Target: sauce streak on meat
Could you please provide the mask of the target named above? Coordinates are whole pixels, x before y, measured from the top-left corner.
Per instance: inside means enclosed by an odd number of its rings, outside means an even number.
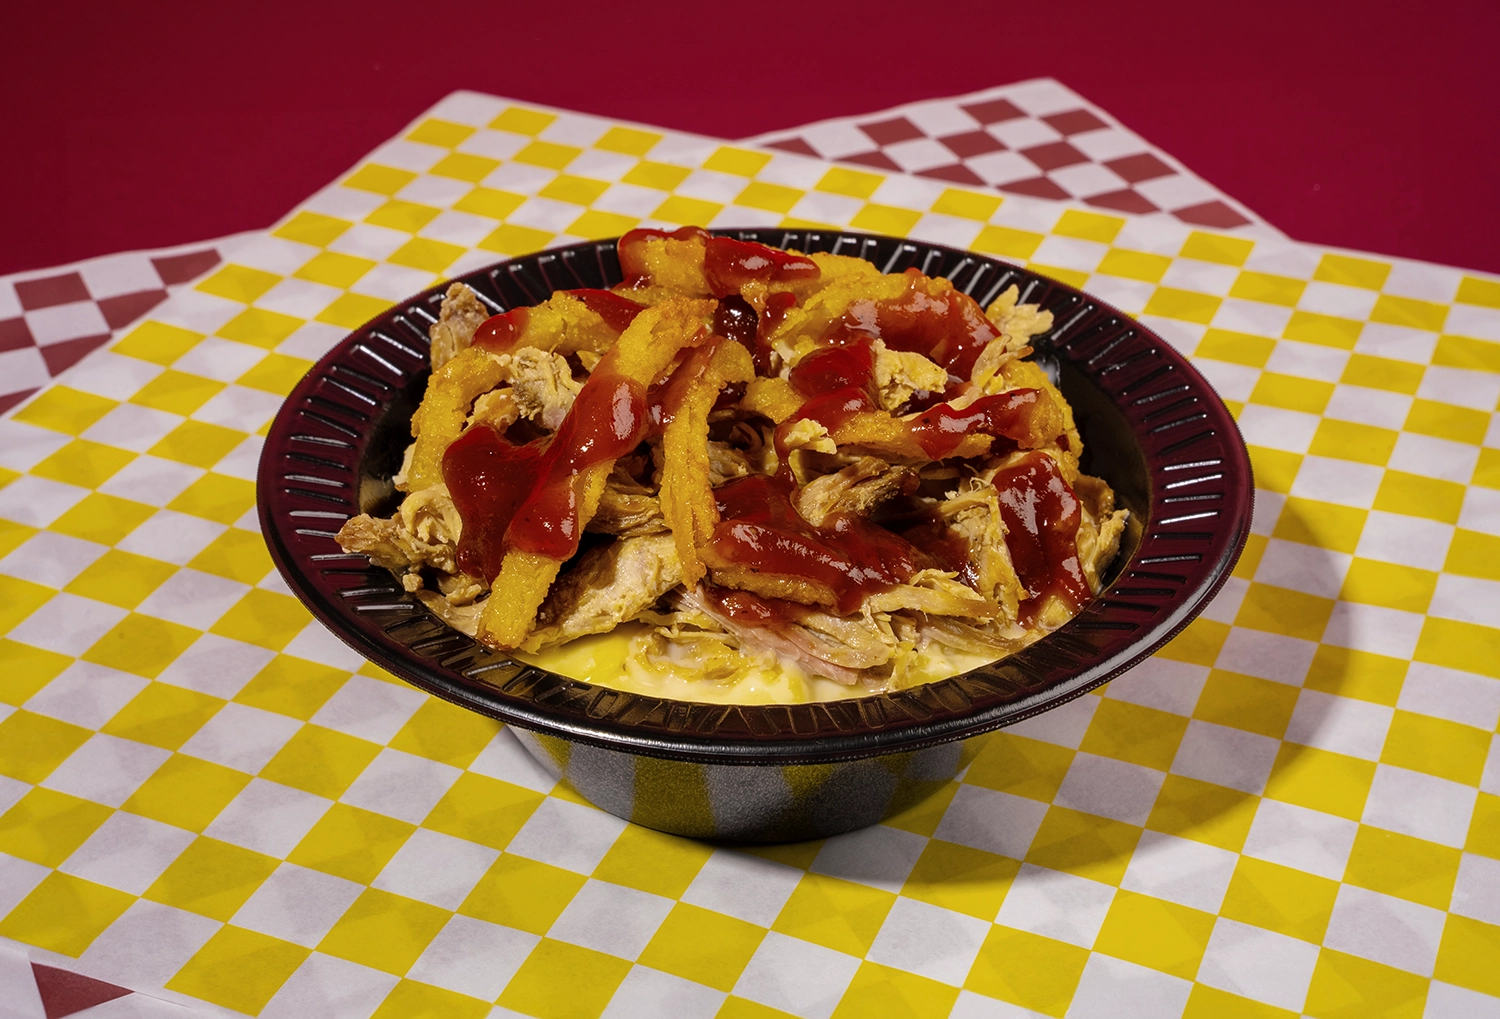
[[[980,353],[999,333],[973,298],[956,290],[934,297],[925,292],[923,276],[913,268],[906,271],[912,279],[906,292],[897,298],[889,300],[864,299],[853,302],[826,338],[833,342],[846,342],[853,336],[880,337],[891,350],[921,353],[960,379],[968,379]]]
[[[504,353],[515,347],[525,331],[530,317],[530,308],[521,307],[498,315],[492,316],[480,325],[473,336],[473,345],[498,353]],[[608,327],[618,333],[623,332],[640,312],[644,310],[644,306],[610,291],[594,289],[577,289],[563,292],[575,298],[604,320]]]
[[[1080,503],[1060,473],[1053,458],[1039,451],[1026,455],[1019,463],[997,473],[992,482],[999,492],[1001,514],[1007,529],[1006,540],[1015,569],[1028,598],[1022,604],[1022,623],[1027,625],[1049,596],[1058,595],[1074,613],[1092,597],[1078,557],[1076,540],[1081,517]]]

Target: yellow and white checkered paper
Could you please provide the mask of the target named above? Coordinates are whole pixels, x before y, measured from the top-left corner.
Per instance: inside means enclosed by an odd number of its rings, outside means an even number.
[[[1500,281],[1444,268],[1329,252],[1269,237],[1227,236],[853,169],[459,93],[265,236],[237,245],[224,266],[0,424],[0,935],[36,958],[181,1001],[263,1016],[805,1017],[962,1016],[1481,1016],[1500,1007],[1500,662]],[[289,387],[345,331],[438,278],[546,245],[680,223],[852,227],[959,245],[1034,265],[1134,313],[1194,359],[1235,409],[1258,471],[1256,533],[1221,597],[1163,652],[1101,691],[997,734],[965,774],[933,799],[884,825],[820,842],[761,849],[716,848],[626,824],[551,782],[497,724],[424,695],[363,662],[318,625],[278,581],[255,528],[253,479],[262,434]]]

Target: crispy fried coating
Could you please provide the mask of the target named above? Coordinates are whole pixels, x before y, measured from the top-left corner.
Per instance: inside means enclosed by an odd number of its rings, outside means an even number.
[[[447,447],[461,434],[475,399],[493,389],[506,378],[508,360],[479,348],[469,347],[450,359],[431,378],[422,403],[412,418],[411,429],[416,442],[407,476],[408,489],[414,493],[443,482],[442,459]]]

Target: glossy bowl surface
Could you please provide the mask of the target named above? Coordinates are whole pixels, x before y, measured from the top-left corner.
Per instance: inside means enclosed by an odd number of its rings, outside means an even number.
[[[590,685],[515,660],[445,626],[382,570],[340,549],[333,536],[351,514],[392,512],[398,500],[390,480],[409,441],[409,421],[426,388],[428,337],[447,283],[400,303],[341,341],[293,389],[269,432],[259,466],[258,501],[263,535],[287,583],[316,616],[361,654],[421,689],[513,725],[541,762],[603,808],[660,829],[701,837],[754,840],[814,837],[873,823],[952,777],[989,731],[1056,706],[1118,675],[1157,649],[1199,613],[1228,576],[1249,534],[1253,488],[1249,457],[1230,413],[1205,379],[1162,339],[1132,318],[1076,289],[998,259],[909,240],[836,231],[753,229],[714,232],[785,248],[860,256],[888,273],[914,266],[930,276],[944,276],[985,305],[1010,284],[1054,314],[1054,328],[1032,342],[1072,405],[1085,443],[1084,471],[1106,478],[1132,519],[1103,591],[1067,625],[1016,655],[949,679],[894,693],[828,703],[740,706],[674,701]],[[614,242],[603,240],[512,259],[459,277],[498,312],[543,301],[556,289],[615,286],[622,278]]]

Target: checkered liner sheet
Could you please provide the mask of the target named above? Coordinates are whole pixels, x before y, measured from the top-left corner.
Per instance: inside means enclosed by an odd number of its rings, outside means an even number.
[[[1008,194],[1056,200],[1077,200],[1097,208],[1136,215],[1170,217],[1190,225],[1223,231],[1246,227],[1276,234],[1256,215],[1129,130],[1104,111],[1053,79],[1034,79],[958,97],[924,101],[861,116],[838,118],[755,137],[754,145],[973,187],[991,187]]]
[[[0,945],[0,1013],[8,1019],[166,1019],[192,1019],[205,1013],[199,1010],[163,1000],[71,971],[30,961],[25,953]]]
[[[1242,1016],[1492,1015],[1500,1000],[1500,548],[1500,281],[1444,268],[1374,259],[849,168],[459,93],[136,328],[0,422],[0,634],[0,936],[34,960],[187,1004],[266,1016],[908,1016]],[[276,577],[255,527],[253,477],[262,435],[284,394],[330,344],[396,299],[495,258],[646,225],[826,225],[908,235],[1001,255],[1080,285],[1139,317],[1196,360],[1236,411],[1258,472],[1256,529],[1241,564],[1212,608],[1155,657],[1099,692],[996,734],[958,782],[887,824],[819,842],[743,851],[682,840],[618,821],[551,782],[497,724],[423,695],[362,661],[312,620]]]

